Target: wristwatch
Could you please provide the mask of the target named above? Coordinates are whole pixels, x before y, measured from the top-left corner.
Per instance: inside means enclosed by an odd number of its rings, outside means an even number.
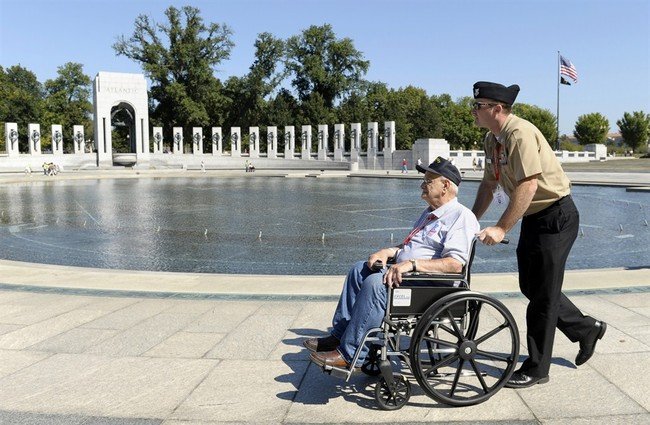
[[[410,259],[410,261],[412,265],[412,270],[411,270],[412,272],[416,272],[416,260],[414,259]]]

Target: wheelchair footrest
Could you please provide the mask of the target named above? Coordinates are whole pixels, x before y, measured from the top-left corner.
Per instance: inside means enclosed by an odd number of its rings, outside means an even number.
[[[354,369],[352,370],[325,365],[321,367],[321,368],[323,372],[336,377],[343,379],[348,380],[354,371]]]

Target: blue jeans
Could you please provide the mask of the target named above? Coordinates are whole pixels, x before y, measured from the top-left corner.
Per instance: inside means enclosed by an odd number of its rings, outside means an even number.
[[[339,351],[345,360],[351,363],[357,348],[361,343],[368,330],[380,326],[385,314],[387,302],[387,289],[383,281],[385,269],[375,272],[368,267],[365,261],[360,261],[354,265],[348,274],[333,319],[333,329],[331,334],[340,340]],[[364,346],[357,362],[357,366],[361,366],[368,352],[368,347]]]

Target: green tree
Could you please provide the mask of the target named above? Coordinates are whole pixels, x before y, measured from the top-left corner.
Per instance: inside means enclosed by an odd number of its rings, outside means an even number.
[[[0,66],[1,81],[0,90],[1,97],[0,98],[0,122],[14,122],[18,124],[19,140],[19,150],[25,153],[28,149],[28,142],[27,127],[29,123],[40,123],[43,115],[44,90],[41,84],[34,73],[19,65],[15,65],[5,70]]]
[[[136,18],[134,34],[128,39],[121,35],[113,46],[118,55],[123,55],[141,64],[146,75],[152,82],[150,96],[153,100],[151,114],[152,122],[164,126],[169,133],[174,125],[182,125],[191,133],[191,126],[205,126],[217,122],[222,122],[227,100],[223,97],[221,83],[212,73],[220,63],[228,58],[234,44],[231,40],[231,29],[224,24],[211,23],[206,25],[200,15],[199,9],[186,5],[180,10],[172,6],[164,12],[168,20],[168,25],[152,23],[147,15],[141,15]]]
[[[298,135],[301,123],[298,118],[300,114],[298,102],[287,89],[281,89],[276,96],[269,101],[265,109],[265,117],[264,121],[270,125],[278,126],[278,134],[277,145],[280,152],[284,149],[284,126],[293,125]]]
[[[326,24],[322,26],[311,26],[299,35],[290,37],[287,41],[286,67],[293,75],[292,83],[301,101],[307,100],[313,93],[317,93],[327,108],[332,108],[336,100],[349,93],[365,74],[370,63],[363,59],[362,53],[355,48],[352,40],[348,38],[337,39],[330,24]]]
[[[240,126],[244,128],[265,122],[267,105],[271,94],[278,86],[284,77],[284,73],[279,68],[284,55],[284,42],[268,33],[261,33],[255,43],[256,50],[254,63],[251,65],[249,73],[243,77],[232,77],[227,80],[224,90],[224,94],[229,100],[229,112],[226,122],[232,126]]]
[[[621,133],[622,138],[627,145],[635,151],[639,146],[644,147],[648,142],[650,130],[650,114],[646,114],[642,111],[636,111],[631,114],[626,111],[621,119],[617,121],[617,125]]]
[[[523,103],[518,103],[513,106],[513,113],[522,118],[527,120],[537,127],[544,136],[551,147],[555,149],[557,138],[557,121],[555,115],[548,110],[536,106]]]
[[[468,97],[459,98],[457,102],[453,102],[447,93],[442,95],[433,97],[433,101],[440,108],[441,124],[441,136],[449,142],[452,149],[481,149],[483,145],[483,139],[486,133],[486,130],[475,125],[474,118],[471,113],[471,105],[475,99]]]
[[[92,138],[93,127],[91,118],[92,108],[90,100],[91,78],[83,73],[83,64],[69,62],[58,68],[58,74],[57,78],[46,81],[44,85],[46,94],[45,103],[45,112],[42,123],[48,128],[53,124],[61,124],[64,138],[64,149],[72,151],[73,135],[73,125],[83,125],[85,138]],[[45,148],[51,146],[51,134],[43,130],[42,147]]]
[[[580,115],[576,123],[574,130],[574,135],[581,145],[594,144],[600,144],[605,143],[608,131],[609,131],[609,122],[604,116],[599,113],[589,113],[591,114]]]

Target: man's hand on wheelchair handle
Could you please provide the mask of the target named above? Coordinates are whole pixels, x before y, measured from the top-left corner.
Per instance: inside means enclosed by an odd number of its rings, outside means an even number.
[[[496,226],[490,226],[492,227],[487,227],[482,230],[477,236],[480,241],[484,244],[489,245],[494,245],[500,243],[504,239],[506,234],[505,230],[500,227]]]
[[[401,284],[402,280],[402,274],[412,271],[412,263],[409,261],[405,261],[403,262],[394,264],[389,268],[384,276],[384,283],[389,287],[397,287]]]
[[[388,259],[394,256],[395,252],[390,248],[385,248],[370,255],[367,262],[367,266],[372,270],[375,270],[375,265],[378,261],[383,265],[382,267],[387,265]]]

